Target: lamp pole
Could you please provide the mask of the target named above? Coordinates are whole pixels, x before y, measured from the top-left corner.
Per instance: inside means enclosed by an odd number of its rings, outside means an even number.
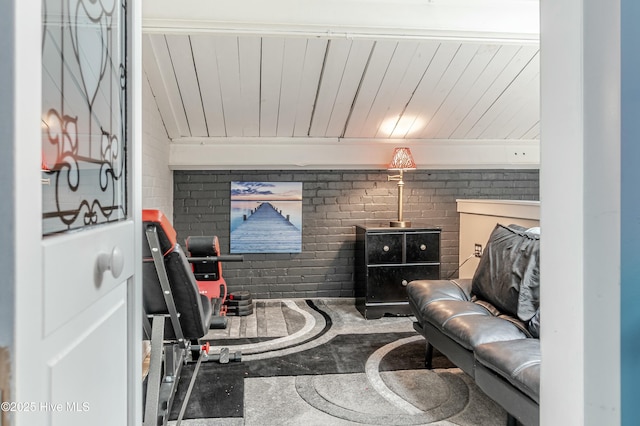
[[[411,221],[403,221],[403,188],[404,186],[403,175],[404,169],[399,169],[399,175],[389,176],[389,180],[396,180],[398,189],[398,221],[391,221],[390,224],[391,227],[397,227],[404,228],[411,227]]]

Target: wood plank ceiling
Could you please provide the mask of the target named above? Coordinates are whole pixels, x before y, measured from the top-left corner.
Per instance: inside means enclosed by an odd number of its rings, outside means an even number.
[[[208,169],[375,168],[385,166],[393,146],[410,146],[419,167],[465,167],[472,168],[537,167],[539,163],[539,43],[538,0],[269,0],[219,0],[211,3],[200,0],[143,0],[143,71],[147,82],[145,103],[155,101],[170,141],[169,167],[176,169]]]
[[[534,140],[539,138],[539,48],[537,43],[489,43],[440,40],[408,40],[349,38],[206,34],[164,34],[152,33],[143,35],[143,59],[144,69],[170,139],[228,137],[388,138],[479,140]]]

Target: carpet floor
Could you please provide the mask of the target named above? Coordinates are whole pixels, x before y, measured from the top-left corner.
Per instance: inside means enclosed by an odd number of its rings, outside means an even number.
[[[385,317],[375,320],[365,320],[356,309],[352,299],[294,300],[255,300],[253,315],[229,318],[229,324],[225,330],[212,330],[204,337],[215,348],[227,347],[231,353],[242,352],[242,361],[223,364],[214,361],[202,362],[181,423],[186,426],[239,425],[452,425],[469,426],[506,424],[506,413],[478,389],[470,378],[436,351],[433,370],[424,369],[425,339],[413,330],[411,317]],[[172,424],[177,418],[194,370],[194,364],[184,366],[171,414]]]

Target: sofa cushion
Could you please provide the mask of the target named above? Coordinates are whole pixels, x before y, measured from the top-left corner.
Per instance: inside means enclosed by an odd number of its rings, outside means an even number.
[[[465,348],[469,350],[473,350],[479,345],[492,342],[519,339],[523,339],[527,337],[520,329],[510,322],[503,319],[489,315],[481,315],[459,315],[452,317],[443,324],[442,329],[445,334]]]
[[[539,234],[528,233],[525,228],[515,225],[506,226],[497,224],[490,236],[481,259],[472,280],[472,292],[480,299],[487,300],[502,312],[518,317],[522,321],[529,321],[534,315],[539,305]]]
[[[539,403],[540,363],[541,363],[540,348],[540,343],[539,339],[529,339],[531,338],[508,341],[504,341],[489,343],[478,345],[475,349],[475,357],[478,362],[503,377],[514,386],[534,400]]]
[[[453,318],[460,316],[467,316],[471,315],[476,316],[490,316],[491,314],[483,307],[472,302],[451,300],[439,300],[433,302],[425,307],[420,313],[423,320],[427,321],[440,329],[443,329],[444,325]]]

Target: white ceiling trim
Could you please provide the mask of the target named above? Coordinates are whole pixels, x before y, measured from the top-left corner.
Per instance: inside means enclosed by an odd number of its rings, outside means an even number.
[[[313,28],[300,26],[292,27],[284,27],[271,24],[249,25],[243,25],[215,22],[192,22],[184,23],[173,20],[150,20],[143,29],[143,33],[154,34],[184,34],[188,35],[203,34],[223,34],[235,36],[249,35],[285,37],[317,37],[329,39],[365,39],[380,40],[384,39],[399,40],[433,40],[528,45],[539,45],[539,35],[534,35],[523,33],[507,33],[442,30],[433,30],[398,28],[380,29],[369,29],[358,27]]]
[[[395,146],[409,146],[419,169],[539,169],[540,156],[539,141],[507,140],[484,140],[480,141],[458,140],[433,140],[387,139],[383,140],[326,138],[181,138],[173,141],[170,146],[169,167],[174,170],[218,170],[241,169],[275,170],[308,169],[384,169],[391,158]]]
[[[498,217],[506,217],[536,220],[540,220],[540,201],[528,200],[498,200],[476,199],[458,199],[457,202],[457,211],[460,213],[473,214]]]
[[[367,0],[220,0],[213,2],[203,2],[199,0],[143,0],[143,31],[151,33],[174,33],[223,32],[235,34],[318,36],[355,38],[359,37],[382,38],[448,39],[490,41],[539,42],[539,2],[535,0],[487,0],[480,2],[476,0],[397,0],[393,1]]]

